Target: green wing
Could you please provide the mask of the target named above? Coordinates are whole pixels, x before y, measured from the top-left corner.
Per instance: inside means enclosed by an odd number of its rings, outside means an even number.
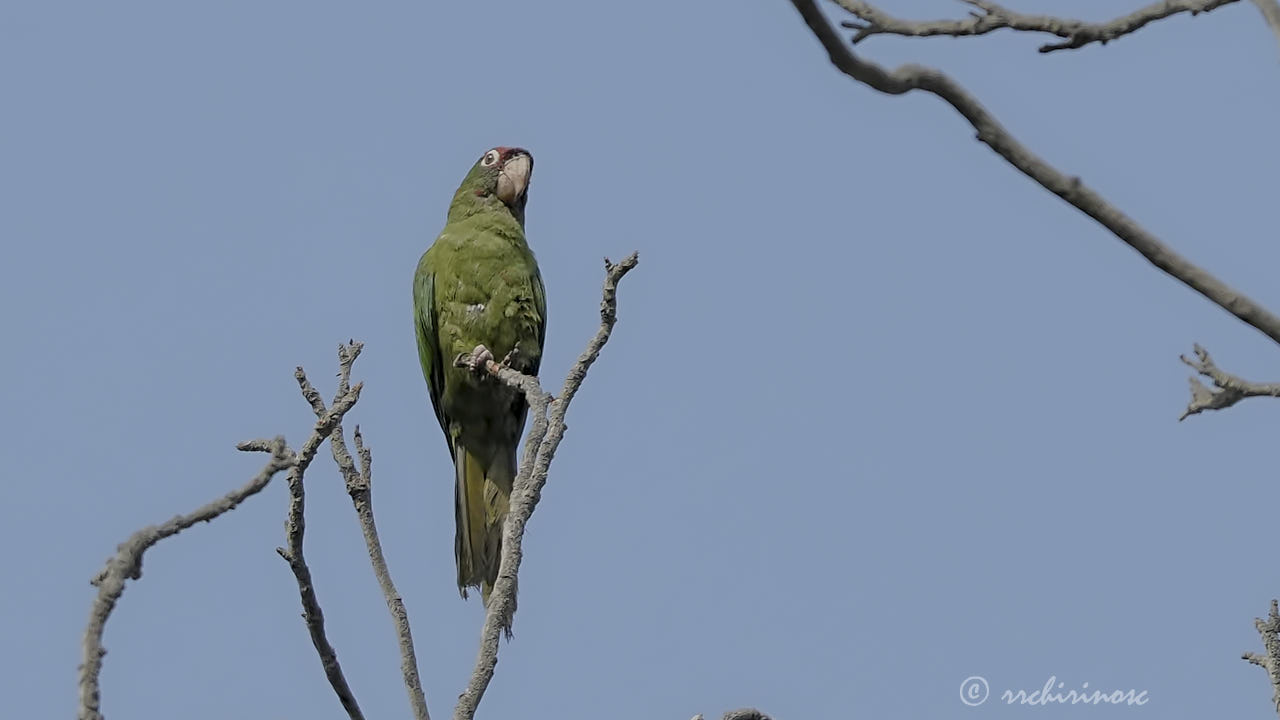
[[[545,291],[539,268],[535,265],[532,282],[534,304],[539,319],[537,330],[537,342],[540,353],[537,360],[529,369],[530,374],[537,376],[539,370],[542,353],[545,349],[545,342],[547,319]]]
[[[429,270],[424,256],[424,262],[420,263],[414,285],[414,306],[418,353],[434,411],[441,426],[452,458],[454,450],[452,438],[449,432],[449,419],[444,413],[441,401],[444,389],[444,361],[440,352],[435,303],[435,273]]]

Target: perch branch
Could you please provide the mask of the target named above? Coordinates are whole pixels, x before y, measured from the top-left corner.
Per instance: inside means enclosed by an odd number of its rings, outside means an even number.
[[[558,400],[543,390],[537,378],[525,375],[492,360],[484,362],[484,369],[491,375],[524,394],[534,419],[524,446],[524,453],[514,482],[509,511],[504,524],[502,546],[498,575],[487,605],[480,646],[473,674],[454,711],[454,720],[471,720],[492,678],[496,665],[500,637],[505,632],[509,638],[516,602],[517,577],[522,557],[521,543],[526,525],[540,498],[554,454],[567,428],[564,419],[569,405],[609,337],[616,321],[618,283],[639,261],[636,253],[615,264],[605,259],[606,276],[600,310],[601,325],[568,373]],[[473,358],[463,355],[454,362],[467,367]]]
[[[890,16],[864,0],[835,0],[840,7],[857,17],[860,21],[843,21],[841,26],[857,31],[852,40],[855,44],[873,35],[886,34],[915,37],[944,35],[956,37],[981,35],[1001,29],[1052,34],[1065,40],[1061,42],[1045,44],[1038,49],[1042,53],[1078,48],[1094,43],[1103,44],[1136,31],[1150,23],[1184,12],[1196,15],[1238,1],[1234,0],[1161,0],[1107,22],[1093,23],[1072,19],[1019,13],[987,0],[960,0],[978,9],[962,20],[910,21]],[[1275,5],[1276,0],[1254,0],[1266,16],[1264,5]]]
[[[1211,380],[1216,390],[1206,386],[1195,376],[1190,376],[1191,401],[1179,420],[1209,410],[1216,410],[1228,408],[1248,397],[1280,397],[1280,383],[1266,384],[1252,382],[1226,372],[1217,367],[1207,350],[1197,344],[1193,348],[1197,359],[1190,359],[1184,355],[1180,357],[1181,361]]]
[[[813,0],[791,0],[826,50],[833,65],[848,76],[880,92],[897,96],[915,90],[924,90],[944,100],[965,118],[977,132],[976,137],[1021,172],[1099,223],[1161,270],[1175,278],[1280,344],[1280,318],[1177,253],[1082,182],[1080,178],[1066,175],[1047,163],[1014,138],[978,100],[950,77],[935,69],[913,64],[903,65],[891,71],[855,55],[830,25]]]
[[[1261,655],[1251,652],[1246,652],[1242,655],[1242,659],[1259,666],[1267,671],[1273,690],[1273,703],[1278,714],[1280,714],[1280,608],[1273,598],[1267,619],[1255,619],[1255,626],[1263,641],[1265,651],[1265,655]]]
[[[118,546],[116,555],[108,559],[105,568],[90,582],[98,588],[84,636],[82,662],[79,669],[79,720],[101,720],[99,679],[105,650],[102,643],[105,624],[123,592],[126,579],[141,579],[143,554],[161,540],[177,534],[201,521],[207,522],[233,509],[246,499],[264,489],[277,473],[296,466],[297,459],[281,436],[272,440],[254,440],[241,443],[237,449],[271,453],[271,458],[261,471],[244,486],[195,510],[189,514],[175,517],[160,525],[153,525],[140,529]]]
[[[277,552],[288,564],[296,579],[303,608],[303,617],[314,646],[319,654],[326,676],[351,720],[363,720],[363,716],[352,691],[342,671],[335,652],[325,633],[323,613],[316,596],[310,570],[305,560],[303,549],[305,526],[305,500],[304,475],[322,442],[327,439],[339,428],[343,417],[357,402],[362,386],[349,387],[344,384],[334,401],[331,409],[327,409],[319,393],[310,382],[302,367],[296,367],[295,376],[304,397],[311,406],[317,418],[315,428],[299,454],[297,462],[289,472],[290,503],[286,525],[287,548],[277,548]]]
[[[359,469],[346,443],[343,429],[339,424],[330,437],[332,454],[344,479],[346,489],[353,502],[375,576],[382,591],[395,628],[402,660],[401,667],[403,679],[416,720],[429,720],[429,713],[419,676],[415,650],[407,612],[391,578],[380,542],[372,508],[371,485],[371,451],[365,445],[358,425],[354,430],[353,437]],[[354,341],[339,347],[340,372],[339,377],[339,395],[348,392],[352,365],[362,350],[363,344]]]

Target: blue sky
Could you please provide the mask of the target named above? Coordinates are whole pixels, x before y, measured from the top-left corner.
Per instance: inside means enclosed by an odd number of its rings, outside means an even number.
[[[459,599],[453,583],[451,469],[416,361],[410,317],[410,279],[466,169],[491,145],[524,145],[537,157],[527,221],[550,296],[544,377],[557,384],[595,326],[602,258],[639,250],[642,265],[623,282],[619,327],[570,412],[570,429],[526,538],[519,615],[480,716],[678,718],[754,704],[779,717],[1269,716],[1265,673],[1237,658],[1261,646],[1251,623],[1279,593],[1272,542],[1279,405],[1259,400],[1178,424],[1189,372],[1176,358],[1200,341],[1226,369],[1257,380],[1280,380],[1275,345],[1171,279],[991,154],[955,112],[932,96],[884,97],[839,75],[788,3],[643,3],[26,3],[6,9],[0,33],[0,229],[6,239],[0,296],[8,480],[0,527],[10,566],[0,600],[1,692],[15,718],[72,714],[79,642],[93,591],[87,581],[132,530],[189,510],[245,481],[265,458],[235,452],[236,441],[281,433],[300,444],[312,422],[290,374],[299,363],[331,395],[339,341],[362,339],[364,396],[352,417],[375,453],[374,503],[388,561],[412,617],[428,703],[446,718],[474,660],[482,607]],[[1041,156],[1090,183],[1160,237],[1272,309],[1280,309],[1274,224],[1280,73],[1275,41],[1247,2],[1195,18],[1174,18],[1104,47],[1039,56],[1035,36],[867,41],[860,49],[882,63],[921,61],[950,70]],[[237,511],[155,547],[107,627],[103,701],[108,718],[342,717],[302,625],[294,580],[273,549],[282,543],[287,488],[279,481]],[[408,716],[392,629],[338,474],[324,457],[309,474],[307,552],[339,658],[369,718]],[[970,675],[984,675],[995,693],[1045,684],[1147,690],[1144,708],[964,707],[957,690]],[[886,7],[908,17],[960,16],[960,5],[936,2]],[[1094,0],[1064,8],[1018,6],[1103,19],[1119,8]]]

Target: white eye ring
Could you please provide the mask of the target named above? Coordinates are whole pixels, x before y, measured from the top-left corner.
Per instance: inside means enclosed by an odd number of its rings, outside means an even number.
[[[500,156],[497,150],[489,150],[484,156],[481,161],[481,166],[488,167],[492,166],[498,162]]]

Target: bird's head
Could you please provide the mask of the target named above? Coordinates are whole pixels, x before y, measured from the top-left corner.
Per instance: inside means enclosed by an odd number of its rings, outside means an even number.
[[[533,166],[533,158],[529,152],[521,148],[500,146],[489,150],[476,162],[457,191],[451,211],[460,205],[481,209],[498,201],[510,211],[515,218],[523,224],[528,188]]]

